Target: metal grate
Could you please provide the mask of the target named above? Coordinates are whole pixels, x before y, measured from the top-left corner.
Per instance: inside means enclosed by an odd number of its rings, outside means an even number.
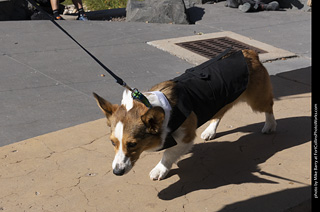
[[[215,57],[221,53],[228,48],[232,46],[232,49],[230,53],[245,49],[250,49],[256,51],[258,54],[263,53],[267,53],[267,52],[263,50],[249,45],[228,37],[218,37],[220,38],[216,38],[201,40],[193,41],[178,43],[175,44],[193,52],[210,59]]]

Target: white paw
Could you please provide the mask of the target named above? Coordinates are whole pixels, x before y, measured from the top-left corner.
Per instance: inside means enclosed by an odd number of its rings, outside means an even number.
[[[215,132],[207,132],[207,131],[206,129],[203,133],[202,131],[201,138],[207,141],[210,140],[215,139],[213,138],[217,135],[216,134]]]
[[[264,128],[263,126],[262,133],[264,134],[268,134],[276,131],[276,126],[277,126],[276,122],[271,122],[273,123],[265,123]]]
[[[220,120],[221,119],[217,119],[213,120],[207,128],[202,132],[201,137],[201,138],[205,140],[209,140],[213,139],[216,135],[216,130],[219,124]]]
[[[166,175],[167,175],[170,170],[171,169],[166,168],[160,161],[151,171],[149,174],[151,180],[160,180],[164,179]]]
[[[276,128],[277,124],[273,114],[266,113],[265,116],[266,114],[266,121],[264,126],[262,130],[262,133],[266,134],[271,133],[276,131]]]

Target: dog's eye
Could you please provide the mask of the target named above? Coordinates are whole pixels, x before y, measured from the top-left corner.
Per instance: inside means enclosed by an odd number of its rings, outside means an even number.
[[[111,140],[112,145],[115,146],[116,146],[116,143],[115,142]]]
[[[128,143],[127,144],[127,148],[132,148],[136,147],[137,143],[134,143],[130,142]]]

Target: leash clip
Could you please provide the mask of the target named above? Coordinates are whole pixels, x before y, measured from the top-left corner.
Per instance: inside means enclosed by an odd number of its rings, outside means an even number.
[[[140,92],[139,91],[137,88],[133,88],[132,91],[132,98],[137,100],[144,104],[144,105],[150,109],[151,107],[152,109],[152,106],[147,98]]]

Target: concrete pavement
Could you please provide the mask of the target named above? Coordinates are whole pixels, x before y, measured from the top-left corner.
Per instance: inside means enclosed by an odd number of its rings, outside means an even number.
[[[63,33],[51,23],[47,21],[27,21],[13,22],[0,22],[0,37],[1,41],[0,56],[2,75],[0,79],[1,102],[0,121],[0,145],[4,145],[68,127],[97,119],[101,116],[91,96],[93,91],[115,102],[119,102],[121,95],[120,88],[110,76],[101,77],[105,72],[82,50],[77,46]],[[226,8],[223,2],[215,5],[199,5],[205,13],[195,25],[166,25],[156,24],[94,21],[85,23],[74,21],[68,21],[60,23],[64,28],[111,69],[124,79],[130,86],[145,90],[158,82],[172,78],[194,65],[146,44],[151,41],[193,35],[200,32],[204,34],[225,31],[231,31],[256,40],[298,54],[297,58],[284,61],[278,61],[266,64],[270,74],[273,74],[311,66],[311,20],[310,13],[300,10],[295,10],[243,14],[236,9]],[[77,106],[76,111],[73,106]]]
[[[149,41],[193,35],[198,32],[207,33],[231,31],[294,53],[299,57],[265,63],[271,77],[275,95],[275,115],[278,121],[277,134],[263,135],[259,133],[263,125],[264,115],[254,113],[245,105],[237,106],[225,116],[220,125],[216,140],[205,143],[198,138],[192,151],[181,159],[169,174],[168,178],[159,182],[149,181],[148,174],[161,157],[161,153],[144,153],[131,172],[121,178],[112,175],[111,164],[114,155],[112,146],[108,141],[108,131],[103,117],[90,93],[94,91],[115,103],[120,101],[122,90],[108,75],[101,77],[104,72],[97,64],[48,21],[0,22],[0,60],[1,66],[0,89],[0,181],[0,209],[4,211],[231,211],[283,211],[308,210],[311,193],[310,189],[311,177],[310,153],[311,139],[310,109],[311,99],[311,14],[302,10],[245,14],[234,9],[226,8],[220,3],[213,5],[200,5],[205,13],[195,25],[169,25],[138,23],[88,22],[65,21],[60,24],[111,69],[117,72],[129,84],[144,90],[161,81],[172,78],[193,65],[149,45]]]

